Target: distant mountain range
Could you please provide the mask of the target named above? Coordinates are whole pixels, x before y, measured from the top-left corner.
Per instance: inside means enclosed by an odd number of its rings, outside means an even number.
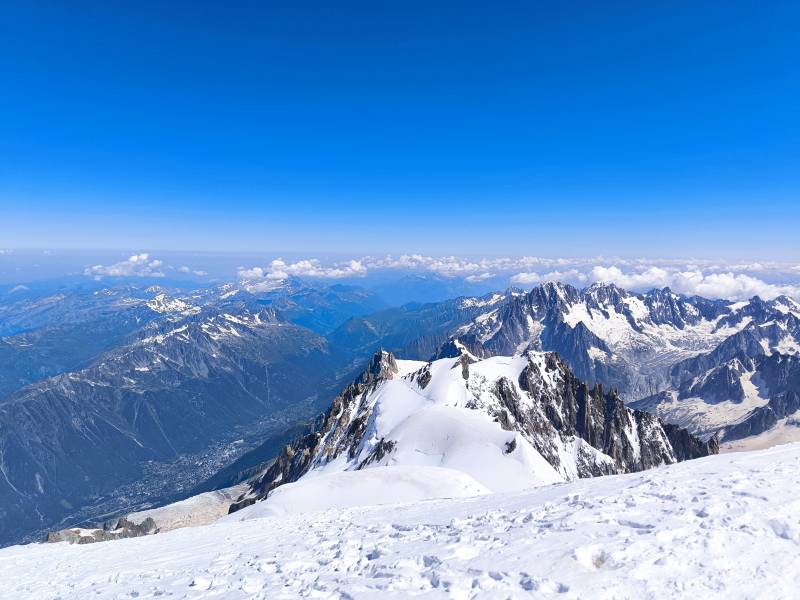
[[[707,438],[719,431],[724,441],[765,432],[779,421],[792,418],[795,393],[799,392],[794,366],[800,351],[800,304],[785,295],[766,302],[758,297],[739,302],[680,296],[665,288],[635,295],[612,284],[595,284],[582,290],[558,283],[546,283],[526,292],[514,289],[477,298],[463,298],[425,305],[410,305],[352,319],[329,336],[342,345],[353,344],[362,350],[389,349],[404,359],[429,359],[446,340],[456,339],[476,357],[511,355],[529,350],[556,352],[580,380],[615,388],[630,405],[651,410],[669,422],[678,423]],[[753,415],[752,426],[726,429]]]
[[[311,329],[290,322],[266,299],[229,286],[173,297],[156,287],[140,290],[126,288],[41,298],[6,308],[1,326],[15,333],[0,340],[0,376],[5,395],[0,404],[0,543],[65,522],[93,519],[144,503],[163,502],[186,493],[268,436],[277,435],[317,412],[338,390],[340,377],[349,377],[351,356],[332,352],[326,339]],[[319,294],[319,306],[291,312],[296,318],[342,311],[335,293],[350,294],[350,289]],[[288,290],[280,302],[287,306],[299,290]],[[353,305],[349,295],[341,304]]]
[[[548,461],[545,471],[559,476],[626,472],[652,454],[642,465],[676,460],[684,451],[670,425],[653,425],[646,414],[623,408],[622,403],[657,414],[664,423],[675,423],[706,440],[718,432],[723,445],[795,438],[798,407],[799,304],[787,297],[733,302],[676,295],[666,288],[636,295],[611,284],[596,284],[581,290],[557,283],[442,301],[394,306],[379,294],[351,286],[327,286],[289,279],[261,293],[233,285],[194,290],[126,285],[3,296],[0,308],[0,545],[41,535],[47,529],[91,521],[237,483],[264,469],[285,442],[330,402],[380,348],[405,361],[451,361],[469,357],[470,365],[482,365],[492,357],[537,356],[565,383],[558,392],[574,406],[595,405],[596,419],[620,419],[636,429],[657,427],[659,442],[609,446],[598,437],[619,436],[623,426],[590,433],[571,416],[567,423],[546,412],[541,420],[519,422],[509,409],[507,424]],[[555,437],[573,445],[580,460],[563,464],[553,458],[569,450],[547,446]],[[502,421],[498,407],[511,400],[493,387],[492,400],[480,410]],[[554,402],[552,393],[544,400],[535,391],[513,388],[547,405]],[[484,367],[467,365],[467,382]],[[550,433],[536,437],[533,422]]]

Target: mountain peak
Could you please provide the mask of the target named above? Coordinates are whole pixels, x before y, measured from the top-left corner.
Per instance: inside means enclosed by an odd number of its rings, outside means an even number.
[[[387,369],[395,374],[399,367],[391,354],[381,350],[374,355],[366,372],[376,385],[364,385],[363,376],[338,395],[314,432],[298,438],[263,472],[232,510],[236,510],[265,497],[277,486],[295,481],[310,471],[324,467],[327,472],[354,471],[381,466],[417,466],[434,459],[436,465],[459,469],[492,491],[505,491],[582,477],[629,472],[675,462],[679,453],[656,416],[626,408],[615,392],[604,392],[601,386],[589,387],[578,379],[555,352],[532,352],[468,362],[465,354],[429,362],[399,365],[404,370],[417,367],[416,376],[384,381],[375,379]],[[708,455],[711,450],[689,436],[697,447],[679,455],[689,458]]]
[[[369,362],[366,368],[359,377],[358,382],[365,385],[383,379],[391,379],[398,371],[398,366],[394,354],[381,348],[374,353]]]
[[[165,292],[160,292],[145,304],[152,310],[159,313],[178,313],[199,312],[200,309],[191,305],[180,299],[169,297]]]
[[[614,293],[624,296],[631,295],[628,291],[613,282],[603,281],[599,281],[591,284],[583,289],[583,293],[593,295],[602,292],[607,292]]]

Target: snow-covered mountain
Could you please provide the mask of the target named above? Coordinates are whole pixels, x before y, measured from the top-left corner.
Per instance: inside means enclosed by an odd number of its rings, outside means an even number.
[[[45,529],[113,516],[118,512],[187,495],[197,485],[254,454],[241,470],[270,457],[256,452],[292,438],[286,433],[313,417],[357,371],[369,355],[335,349],[319,332],[383,305],[373,294],[355,286],[313,285],[290,278],[269,291],[250,291],[240,283],[188,290],[162,285],[115,284],[105,287],[97,282],[56,282],[0,299],[0,473],[0,546],[25,536],[42,536]]]
[[[595,284],[582,290],[558,283],[546,283],[523,295],[515,295],[458,329],[455,334],[477,356],[515,353],[526,348],[557,351],[578,376],[591,383],[600,382],[618,389],[625,399],[635,400],[670,386],[671,371],[677,363],[711,351],[734,335],[749,327],[767,327],[777,319],[796,320],[800,315],[800,307],[791,299],[783,296],[767,303],[756,297],[746,302],[737,303],[676,295],[667,288],[642,294],[633,294],[612,284]],[[774,331],[775,344],[792,349],[792,341],[778,338]]]
[[[397,466],[356,471],[341,487],[322,477],[277,489],[273,501],[260,502],[211,525],[180,529],[152,536],[89,545],[37,544],[0,549],[0,578],[4,595],[15,600],[152,597],[297,598],[489,598],[795,598],[800,582],[797,560],[800,471],[800,444],[763,451],[714,456],[637,473],[582,480],[516,492],[416,501],[425,486],[406,486]],[[394,493],[375,506],[363,506],[363,489],[385,489]],[[293,492],[281,500],[280,489]]]
[[[187,491],[228,463],[249,445],[315,413],[328,398],[326,390],[339,387],[334,376],[341,364],[321,336],[284,320],[274,309],[231,299],[211,305],[192,304],[191,298],[173,298],[160,293],[135,305],[151,314],[122,344],[97,356],[84,368],[41,379],[0,400],[0,544],[54,525],[62,518],[72,522],[113,513],[138,503],[163,501]]]
[[[349,320],[329,337],[342,347],[356,346],[373,350],[383,346],[403,358],[428,360],[446,340],[457,338],[477,357],[509,355],[528,349],[558,352],[577,376],[591,384],[599,383],[616,388],[626,400],[636,400],[670,387],[673,381],[672,368],[684,361],[711,352],[730,337],[749,328],[761,327],[767,330],[773,322],[800,317],[800,305],[785,295],[766,302],[757,297],[743,303],[682,296],[666,288],[653,290],[645,294],[635,294],[609,283],[598,283],[581,290],[563,283],[547,282],[527,292],[515,289],[478,298],[463,298],[423,305],[413,304]],[[773,344],[778,351],[797,351],[794,341],[775,331]]]
[[[632,403],[635,407],[658,414],[661,418],[685,427],[704,438],[716,434],[732,448],[757,448],[783,442],[800,440],[800,356],[772,351],[768,343],[739,348],[728,360],[721,360],[720,347],[709,355],[700,356],[689,364],[696,375],[684,380],[679,386]]]
[[[579,290],[563,284],[544,284],[526,292],[517,289],[426,304],[411,304],[364,315],[378,302],[372,294],[348,286],[314,286],[289,279],[273,289],[260,292],[231,284],[187,292],[165,287],[123,286],[33,294],[0,304],[0,444],[0,544],[45,527],[64,526],[169,498],[160,491],[178,488],[183,498],[204,478],[212,477],[202,491],[241,481],[288,439],[283,432],[297,427],[330,401],[377,347],[384,346],[406,360],[457,359],[465,348],[480,362],[528,352],[557,352],[561,363],[599,399],[609,398],[614,387],[625,401],[646,397],[640,406],[707,438],[717,429],[728,442],[763,434],[793,439],[796,383],[789,374],[766,385],[769,373],[782,371],[770,364],[797,353],[800,306],[790,298],[730,302],[683,297],[664,289],[636,295],[606,283]],[[569,448],[548,449],[534,434],[519,432],[561,478],[568,469],[552,458]],[[577,450],[573,470],[606,465]],[[578,435],[589,446],[612,457],[613,451]],[[710,427],[702,422],[711,411],[719,417]],[[735,395],[721,401],[721,389]],[[732,374],[741,374],[737,389]]]
[[[743,390],[723,400],[724,389],[716,389],[715,398],[707,402],[703,394],[687,392],[704,381],[719,382],[725,378],[712,372],[738,357],[750,359],[771,355],[796,356],[800,350],[800,304],[785,295],[766,302],[756,297],[742,303],[681,296],[665,288],[635,295],[614,285],[598,283],[581,290],[559,283],[545,283],[526,293],[518,290],[427,305],[411,305],[348,321],[334,336],[361,339],[367,347],[385,346],[404,358],[427,359],[443,341],[456,339],[478,357],[509,355],[529,349],[557,352],[574,373],[589,384],[599,383],[617,389],[623,398],[641,408],[656,412],[667,421],[684,425],[707,438],[720,428],[738,424],[754,410],[774,398],[777,404],[792,406],[782,398],[787,386],[753,390],[760,380],[744,375],[740,387],[756,400],[742,403]],[[757,418],[763,425],[736,430],[760,433],[762,428],[785,418]],[[717,415],[710,422],[706,417],[710,411]],[[731,365],[729,372],[741,370],[741,366]],[[732,410],[717,410],[726,406]]]
[[[287,446],[263,474],[251,481],[251,488],[234,508],[240,508],[264,498],[276,487],[305,478],[382,466],[405,467],[443,467],[465,473],[481,487],[493,491],[506,491],[583,477],[637,471],[717,452],[716,442],[704,443],[676,426],[665,425],[649,413],[628,409],[614,392],[606,393],[600,385],[591,388],[578,380],[556,354],[530,351],[510,357],[499,356],[478,360],[455,341],[449,346],[454,356],[429,362],[398,360],[390,353],[378,351],[363,374],[337,397],[313,431]]]

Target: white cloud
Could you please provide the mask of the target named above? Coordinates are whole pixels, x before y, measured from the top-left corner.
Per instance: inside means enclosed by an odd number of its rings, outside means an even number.
[[[712,298],[742,299],[758,295],[764,298],[771,298],[783,294],[800,297],[800,282],[793,273],[800,271],[800,265],[776,262],[754,261],[731,263],[701,259],[661,259],[601,257],[554,258],[526,256],[520,257],[484,258],[434,257],[416,254],[397,257],[367,258],[363,261],[372,269],[426,270],[447,277],[461,277],[470,282],[483,281],[508,272],[510,283],[529,287],[547,281],[560,281],[581,286],[597,281],[608,281],[634,291],[644,291],[654,288],[670,287],[678,293],[703,295]],[[782,279],[782,284],[766,281],[764,275],[773,280]]]
[[[368,269],[361,260],[354,259],[338,263],[331,266],[325,266],[317,259],[304,259],[291,263],[279,258],[272,261],[268,268],[256,267],[249,268],[239,267],[237,274],[244,287],[250,291],[267,291],[273,288],[281,281],[291,276],[311,278],[330,279],[337,279],[363,277],[367,275]]]
[[[705,273],[701,269],[687,270],[668,270],[657,267],[652,267],[639,271],[625,273],[615,266],[609,267],[597,266],[592,269],[590,277],[595,281],[612,282],[625,288],[637,290],[668,287],[681,294],[698,295],[710,298],[745,299],[757,295],[768,300],[783,294],[793,296],[800,296],[800,286],[789,284],[773,284],[747,274],[733,272]]]
[[[511,277],[511,283],[519,285],[531,285],[540,283],[542,280],[542,276],[537,273],[533,272],[521,272]]]
[[[177,271],[188,274],[190,273],[199,276],[204,276],[208,274],[206,271],[200,270],[194,270],[189,267],[185,265],[177,268]]]
[[[521,272],[511,276],[510,282],[516,285],[532,285],[548,281],[558,281],[567,283],[582,284],[588,281],[588,276],[584,273],[576,269],[570,269],[563,271],[551,271],[542,275],[535,272]]]
[[[757,295],[766,299],[771,299],[780,295],[786,295],[800,297],[800,286],[768,283],[758,278],[746,274],[722,273],[714,273],[705,275],[699,271],[683,272],[676,274],[674,288],[678,292],[716,298],[744,299]]]
[[[151,260],[148,253],[139,253],[131,256],[126,260],[110,265],[96,265],[88,267],[84,270],[85,275],[100,279],[105,276],[112,277],[164,277],[164,273],[158,269],[164,264],[161,260],[155,259]]]
[[[472,283],[479,283],[495,277],[495,274],[490,272],[483,272],[485,273],[470,275],[465,278],[466,281]]]
[[[589,273],[589,277],[592,281],[607,282],[612,282],[625,288],[636,289],[645,287],[650,288],[656,287],[659,288],[670,286],[671,282],[670,273],[666,270],[662,268],[653,266],[640,271],[624,272],[617,266],[594,266]]]
[[[529,256],[513,257],[467,258],[452,256],[437,257],[419,254],[408,254],[399,256],[365,257],[329,265],[312,258],[291,262],[276,258],[268,267],[239,268],[238,276],[252,289],[272,289],[276,282],[291,276],[334,279],[366,276],[369,272],[386,270],[423,271],[450,278],[461,278],[470,283],[486,282],[494,278],[505,277],[514,285],[531,286],[547,281],[560,281],[581,287],[596,281],[609,281],[635,292],[667,287],[684,294],[697,294],[713,298],[741,299],[755,295],[771,298],[781,294],[800,296],[800,266],[795,263],[760,261],[731,262],[702,259],[660,259],[604,257],[559,257],[553,258]]]
[[[397,258],[389,256],[379,259],[365,259],[370,268],[380,269],[425,270],[434,272],[447,277],[453,277],[459,275],[469,275],[484,272],[491,268],[492,261],[484,259],[478,262],[458,258],[454,256],[440,257],[438,258],[416,254],[414,255],[403,255]]]

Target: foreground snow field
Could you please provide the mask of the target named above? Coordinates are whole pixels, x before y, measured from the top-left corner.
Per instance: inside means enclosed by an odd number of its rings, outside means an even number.
[[[82,598],[403,598],[413,595],[435,598],[559,597],[564,598],[794,598],[800,584],[800,443],[762,451],[714,456],[633,474],[581,480],[522,492],[425,501],[412,504],[352,508],[258,518],[258,504],[212,525],[177,530],[153,536],[83,546],[62,544],[20,546],[0,550],[0,596],[5,599]]]

